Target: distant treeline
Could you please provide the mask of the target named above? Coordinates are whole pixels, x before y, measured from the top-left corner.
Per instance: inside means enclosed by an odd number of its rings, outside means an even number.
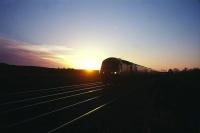
[[[181,70],[177,68],[173,68],[175,69],[169,69],[168,72],[171,73],[185,72],[199,72],[200,70],[200,68],[192,68],[188,69],[190,68],[185,68]]]

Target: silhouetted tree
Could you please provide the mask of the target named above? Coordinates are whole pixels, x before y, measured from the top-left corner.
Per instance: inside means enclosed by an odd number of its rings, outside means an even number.
[[[186,67],[181,71],[186,72],[188,71],[188,68]]]
[[[177,73],[181,71],[177,68],[175,68],[174,67],[173,72]]]
[[[170,69],[169,68],[168,73],[173,73],[173,71],[174,70]]]

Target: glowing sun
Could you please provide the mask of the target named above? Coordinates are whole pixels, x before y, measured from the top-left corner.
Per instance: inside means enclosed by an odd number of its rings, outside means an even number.
[[[99,69],[99,64],[96,60],[92,59],[86,59],[82,61],[82,65],[81,68],[88,70],[95,70]]]

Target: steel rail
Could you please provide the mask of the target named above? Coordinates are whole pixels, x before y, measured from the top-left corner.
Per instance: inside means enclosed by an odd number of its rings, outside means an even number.
[[[14,95],[23,94],[35,92],[38,92],[45,91],[58,89],[67,88],[78,87],[85,86],[89,85],[87,86],[92,85],[101,84],[101,82],[96,82],[92,83],[93,82],[89,83],[85,83],[76,85],[71,85],[56,87],[44,89],[33,90],[23,91],[13,93],[6,95],[3,96],[10,96]]]
[[[98,95],[100,96],[96,96],[82,101],[77,102],[73,104],[66,106],[63,107],[58,109],[47,112],[33,117],[20,121],[12,124],[6,127],[9,128],[10,128],[23,124],[33,120],[38,119],[45,116],[49,115],[53,113],[55,113],[62,110],[71,108],[72,107],[79,105],[83,103],[87,103],[86,102],[94,100],[99,98],[102,96]]]
[[[55,96],[65,94],[71,93],[84,90],[89,90],[95,88],[103,87],[106,85],[102,85],[98,86],[94,86],[86,88],[78,89],[79,90],[74,90],[68,91],[70,90],[62,92],[53,94],[46,95],[37,97],[23,99],[15,101],[10,101],[5,103],[1,103],[0,106],[5,106],[6,105],[20,103],[29,101],[34,100],[35,100],[48,97],[53,96]]]
[[[52,102],[65,99],[73,97],[82,95],[87,94],[94,92],[96,92],[104,89],[94,89],[96,90],[91,90],[89,91],[76,94],[67,96],[54,99],[50,100],[48,100],[36,103],[24,106],[19,107],[17,108],[6,110],[1,112],[1,114],[7,113],[19,110],[27,108],[34,106],[40,105],[46,103]]]
[[[88,112],[81,115],[73,119],[72,120],[65,123],[47,132],[48,133],[52,133],[56,132],[62,128],[67,126],[78,120],[87,116],[97,111],[110,104],[114,102],[116,99],[112,99],[114,100],[111,100],[93,109]]]

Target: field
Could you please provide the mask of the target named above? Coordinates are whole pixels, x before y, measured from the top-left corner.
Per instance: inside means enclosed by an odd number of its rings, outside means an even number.
[[[99,73],[98,71],[94,71],[90,72],[83,70],[68,69],[60,68],[47,68],[43,67],[27,66],[19,66],[3,64],[0,64],[0,71],[1,91],[3,93],[8,93],[33,89],[44,89],[50,87],[55,87],[73,84],[75,84],[87,82],[99,81]]]

